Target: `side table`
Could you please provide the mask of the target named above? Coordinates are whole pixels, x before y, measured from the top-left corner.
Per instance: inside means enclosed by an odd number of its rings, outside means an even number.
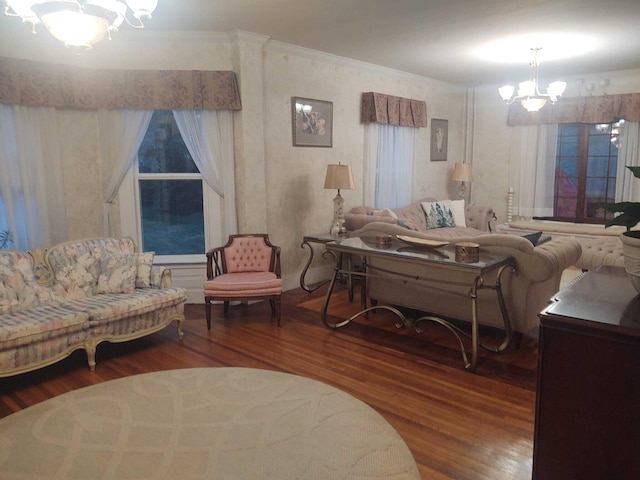
[[[329,282],[329,280],[325,280],[315,284],[316,285],[308,285],[305,280],[306,275],[314,257],[314,250],[311,244],[314,243],[324,246],[331,242],[338,241],[346,236],[342,235],[319,234],[305,235],[301,244],[301,248],[305,249],[305,246],[309,248],[309,257],[305,266],[300,276],[300,285],[302,289],[309,293],[313,292],[325,284]],[[336,260],[334,252],[329,252],[325,246],[322,256],[331,255],[334,261]]]

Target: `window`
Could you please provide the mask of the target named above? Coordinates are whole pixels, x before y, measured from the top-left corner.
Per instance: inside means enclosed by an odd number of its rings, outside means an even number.
[[[618,139],[622,120],[608,124],[559,124],[558,129],[558,139],[556,157],[554,200],[554,219],[574,222],[595,223],[604,223],[612,214],[603,210],[601,204],[614,202],[618,153]]]

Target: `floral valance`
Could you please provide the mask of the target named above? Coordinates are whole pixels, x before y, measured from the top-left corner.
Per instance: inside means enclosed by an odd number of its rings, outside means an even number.
[[[241,110],[241,101],[235,73],[231,71],[151,70],[114,70],[85,68],[0,57],[0,103],[33,106],[46,106],[85,109],[130,109]]]
[[[362,123],[376,123],[414,127],[427,127],[427,117],[426,102],[378,93],[372,92],[363,93],[362,102],[361,119]]]
[[[640,93],[585,97],[562,98],[554,105],[545,105],[539,112],[528,112],[517,102],[510,106],[507,124],[513,126],[520,125],[554,124],[563,123],[609,123],[617,119],[622,119],[635,122],[640,121]]]

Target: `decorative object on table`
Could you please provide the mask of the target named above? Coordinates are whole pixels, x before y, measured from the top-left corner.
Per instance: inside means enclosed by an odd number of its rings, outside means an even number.
[[[292,97],[291,103],[292,111],[292,128],[293,146],[326,147],[332,147],[332,142],[333,120],[332,116],[333,106],[332,102],[296,97]]]
[[[521,104],[528,112],[538,112],[548,101],[552,104],[555,104],[560,96],[564,93],[567,84],[563,81],[554,81],[548,85],[546,93],[541,93],[539,90],[538,69],[539,65],[539,52],[541,48],[530,48],[533,53],[533,59],[530,64],[532,68],[531,76],[530,80],[519,83],[517,93],[515,93],[515,87],[508,85],[503,86],[499,88],[499,93],[502,98],[507,104],[511,104],[519,100]]]
[[[448,139],[448,120],[440,119],[432,119],[431,124],[431,138],[430,161],[447,161]]]
[[[460,182],[459,192],[458,199],[466,199],[466,188],[465,182],[470,183],[472,180],[472,168],[471,164],[463,163],[456,163],[454,169],[452,177],[452,181]]]
[[[344,200],[340,193],[340,189],[355,189],[355,184],[350,165],[344,165],[340,164],[328,164],[324,184],[324,189],[337,189],[338,193],[333,199],[334,209],[334,213],[332,225],[330,232],[333,230],[333,226],[338,222],[338,234],[346,233],[346,229],[344,225]]]
[[[382,234],[380,235],[376,235],[376,240],[377,246],[382,247],[389,247],[392,243],[393,236],[386,234]]]
[[[21,0],[6,0],[5,14],[20,17],[24,23],[31,23],[34,34],[38,25],[42,23],[54,38],[60,41],[67,47],[82,49],[91,49],[93,45],[99,42],[106,36],[111,39],[111,31],[117,31],[119,26],[125,22],[135,28],[144,28],[143,19],[149,19],[158,4],[158,0],[111,0],[107,2],[103,0],[72,0],[66,1],[44,0],[25,2]]]
[[[420,238],[403,235],[396,235],[396,238],[410,245],[419,247],[432,248],[437,248],[444,247],[450,243],[446,241],[432,240]]]
[[[627,201],[610,204],[603,204],[602,207],[607,211],[620,214],[607,222],[604,228],[614,225],[621,225],[626,227],[626,232],[623,232],[620,237],[623,244],[623,248],[625,268],[631,282],[636,290],[640,293],[640,230],[632,231],[631,229],[640,223],[640,202],[631,202]],[[630,170],[636,178],[640,178],[640,166],[627,166],[626,168]]]
[[[455,249],[455,258],[456,262],[467,263],[475,263],[479,261],[479,244],[472,242],[461,242],[456,244]]]

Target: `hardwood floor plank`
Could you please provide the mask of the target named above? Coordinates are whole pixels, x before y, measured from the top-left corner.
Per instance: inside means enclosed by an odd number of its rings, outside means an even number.
[[[449,332],[434,325],[420,335],[408,328],[396,329],[394,316],[385,311],[360,317],[344,328],[334,331],[325,328],[318,316],[323,300],[323,288],[310,295],[300,289],[285,293],[282,306],[283,326],[277,329],[267,302],[232,307],[230,318],[221,318],[221,308],[215,306],[212,330],[207,332],[203,305],[187,305],[184,341],[178,342],[175,328],[171,327],[145,338],[121,344],[102,344],[98,347],[96,372],[89,371],[84,352],[76,352],[63,361],[38,371],[0,380],[0,418],[70,390],[130,375],[168,369],[234,366],[283,371],[315,379],[344,390],[372,406],[394,426],[410,447],[424,479],[514,480],[531,478],[537,349],[536,337],[523,337],[520,349],[510,348],[499,355],[481,351],[476,375],[464,371],[456,340]],[[346,292],[340,291],[329,309],[332,316],[345,319],[359,311],[359,302],[348,303]],[[482,333],[491,341],[498,341],[500,334],[488,329]]]

